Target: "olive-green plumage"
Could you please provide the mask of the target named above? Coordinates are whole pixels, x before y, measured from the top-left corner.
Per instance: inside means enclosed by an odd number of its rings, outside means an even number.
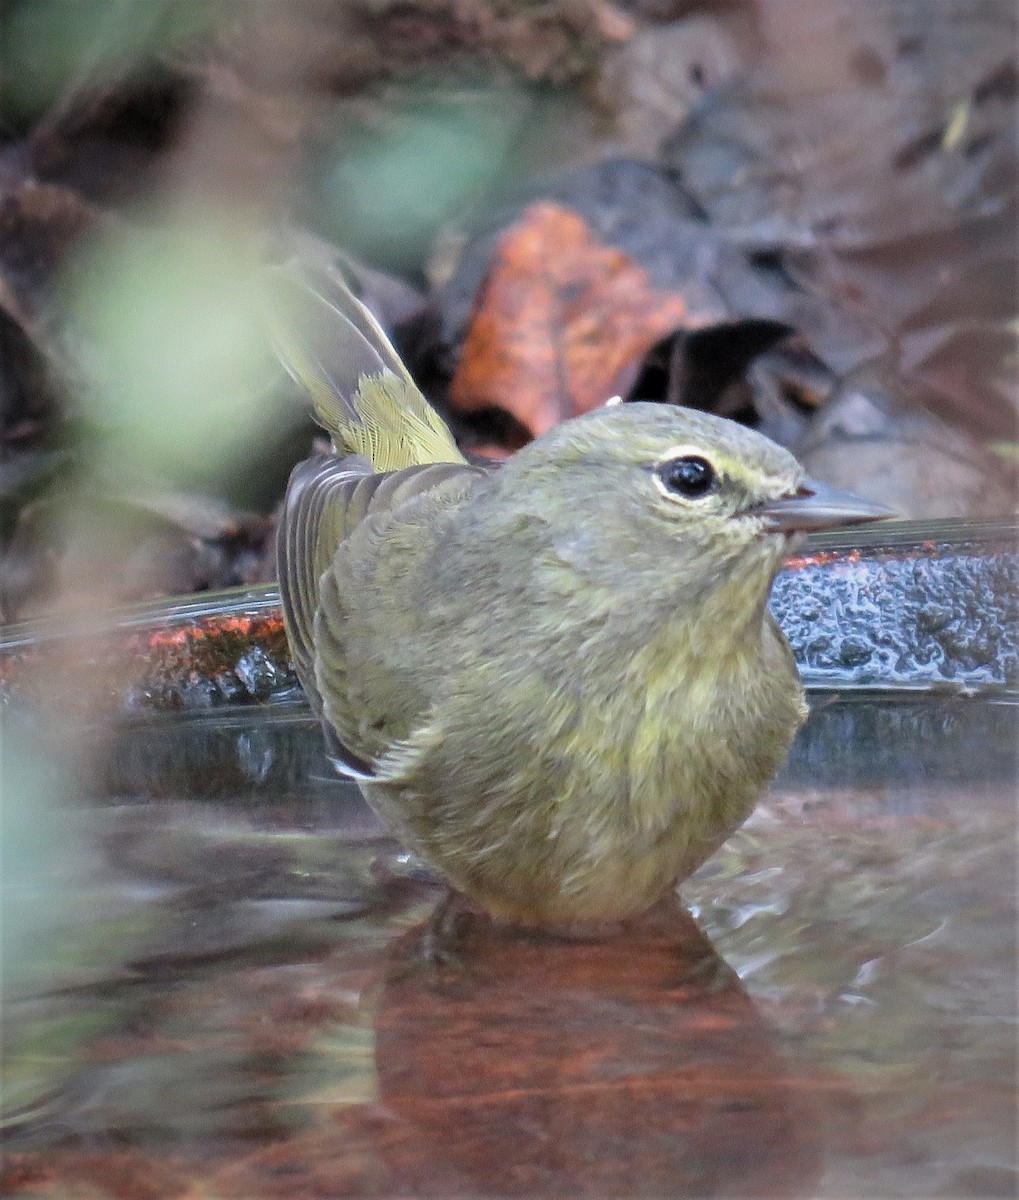
[[[641,912],[696,867],[741,824],[781,763],[806,711],[790,650],[764,604],[794,530],[886,515],[874,507],[818,492],[790,454],[751,430],[702,413],[643,402],[609,407],[560,425],[491,472],[467,464],[374,321],[331,271],[305,261],[277,269],[276,341],[282,360],[308,389],[337,454],[317,457],[294,470],[277,541],[284,608],[294,659],[338,765],[358,777],[367,798],[405,843],[494,913],[527,923],[618,918]]]

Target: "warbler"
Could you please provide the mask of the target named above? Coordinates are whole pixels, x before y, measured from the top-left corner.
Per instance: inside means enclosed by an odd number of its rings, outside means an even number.
[[[806,712],[803,688],[788,644],[766,606],[770,586],[792,543],[802,532],[887,517],[891,510],[812,482],[790,453],[745,426],[701,412],[641,401],[606,407],[560,424],[492,470],[468,463],[376,322],[331,267],[298,256],[273,272],[273,338],[284,365],[307,389],[336,453],[315,456],[294,469],[280,517],[277,551],[285,621],[296,671],[323,725],[330,755],[402,841],[490,914],[525,925],[622,919],[642,913],[702,863],[742,823],[781,764]]]

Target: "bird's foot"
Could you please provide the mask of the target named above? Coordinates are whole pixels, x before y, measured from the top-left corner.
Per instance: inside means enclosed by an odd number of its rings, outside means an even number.
[[[475,933],[478,922],[488,922],[491,918],[461,893],[450,888],[433,911],[423,931],[421,943],[421,959],[431,966],[464,970],[466,962],[465,949],[467,939]]]

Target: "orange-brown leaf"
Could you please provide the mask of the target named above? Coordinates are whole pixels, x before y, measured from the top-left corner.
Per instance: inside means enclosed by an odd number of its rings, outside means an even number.
[[[687,305],[681,295],[656,289],[644,267],[621,250],[599,242],[579,214],[549,201],[528,206],[520,220],[502,236],[480,294],[451,388],[451,403],[465,412],[503,407],[537,437],[563,419],[591,410],[631,387],[644,356],[655,343],[688,321]]]

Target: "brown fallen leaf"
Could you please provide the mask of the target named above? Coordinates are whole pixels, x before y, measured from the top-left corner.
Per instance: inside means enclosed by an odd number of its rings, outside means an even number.
[[[634,382],[645,354],[668,334],[689,323],[689,311],[682,295],[655,289],[645,268],[623,251],[598,241],[579,214],[551,202],[531,204],[501,239],[479,296],[450,390],[452,406],[468,413],[497,407],[507,410],[535,437],[561,421],[598,407],[615,394],[624,394]]]

